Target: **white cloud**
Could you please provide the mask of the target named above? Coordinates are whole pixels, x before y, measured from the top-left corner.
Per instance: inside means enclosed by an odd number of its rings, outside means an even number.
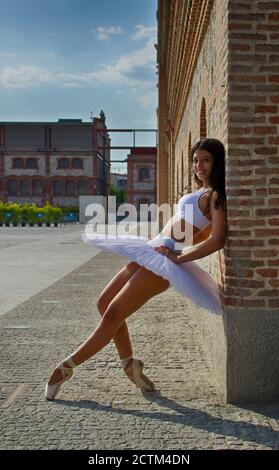
[[[49,83],[53,78],[48,72],[44,70],[37,67],[27,66],[22,66],[15,68],[7,67],[3,69],[0,73],[0,83],[3,87],[8,88],[28,88],[28,87],[41,85]]]
[[[157,33],[157,29],[156,26],[145,26],[141,24],[139,24],[134,27],[134,29],[137,31],[133,34],[132,39],[134,40],[138,40],[151,38],[155,38]]]
[[[157,90],[156,87],[156,75],[155,73],[156,53],[154,46],[154,42],[151,37],[143,47],[121,57],[114,63],[105,65],[99,69],[87,72],[50,71],[34,66],[29,66],[7,67],[0,71],[0,85],[6,88],[23,89],[31,88],[37,86],[44,86],[49,84],[66,88],[74,88],[86,86],[100,86],[117,87],[115,93],[122,91],[126,93],[131,93],[135,96],[137,101],[141,106],[146,107],[150,106],[156,99]]]
[[[110,27],[97,27],[97,29],[95,31],[93,28],[92,32],[95,33],[97,33],[96,39],[99,40],[108,40],[110,37],[110,35],[121,34],[123,33],[123,30],[121,26],[112,26]]]

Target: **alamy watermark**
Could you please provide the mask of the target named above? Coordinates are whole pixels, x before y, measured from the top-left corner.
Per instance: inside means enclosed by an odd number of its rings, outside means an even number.
[[[115,196],[108,196],[107,201],[107,208],[98,203],[93,203],[87,206],[85,211],[85,215],[87,222],[85,228],[85,233],[95,238],[110,238],[127,236],[128,237],[142,237],[148,239],[153,239],[156,237],[172,238],[176,243],[175,250],[180,248],[182,243],[185,247],[193,244],[193,208],[192,204],[185,204],[181,207],[175,203],[174,212],[175,215],[171,216],[171,206],[167,204],[158,205],[154,203],[150,204],[140,204],[139,212],[134,204],[123,203],[117,209]]]

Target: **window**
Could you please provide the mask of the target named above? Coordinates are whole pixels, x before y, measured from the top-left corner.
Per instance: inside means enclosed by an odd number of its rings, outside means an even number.
[[[62,196],[64,191],[64,187],[63,182],[62,180],[54,180],[53,183],[53,195],[56,196]]]
[[[79,158],[76,158],[72,159],[72,165],[71,165],[73,169],[83,169],[83,161]]]
[[[85,195],[89,194],[88,185],[88,184],[86,180],[80,180],[78,183],[78,194],[81,195]]]
[[[32,194],[35,196],[41,196],[43,193],[43,185],[41,180],[34,180],[32,184]]]
[[[29,158],[31,159],[27,159],[26,166],[27,169],[37,169],[38,167],[37,163],[37,159],[33,158]]]
[[[13,159],[13,168],[19,168],[21,169],[25,167],[25,166],[24,162],[25,163],[23,158],[17,158]]]
[[[139,168],[139,181],[143,181],[144,180],[149,179],[149,169],[146,167],[143,167]]]
[[[7,187],[8,195],[13,196],[17,196],[18,190],[18,182],[15,180],[8,180],[7,185]]]
[[[69,169],[70,167],[70,160],[66,158],[62,158],[58,160],[58,168],[61,169]]]
[[[207,131],[206,112],[206,103],[204,97],[202,100],[200,115],[200,139],[205,139],[206,137]]]
[[[75,195],[75,181],[71,180],[68,180],[66,183],[66,196],[70,196]]]
[[[30,187],[29,180],[22,180],[20,183],[20,194],[23,196],[30,196]]]

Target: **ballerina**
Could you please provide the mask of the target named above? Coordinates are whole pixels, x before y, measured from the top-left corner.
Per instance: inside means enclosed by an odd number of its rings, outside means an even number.
[[[166,225],[158,236],[150,240],[139,237],[115,237],[115,239],[97,238],[84,233],[83,239],[88,242],[103,249],[120,254],[131,260],[109,283],[101,294],[97,302],[97,306],[102,318],[93,332],[73,353],[56,366],[46,386],[45,397],[49,400],[54,400],[62,384],[72,377],[73,368],[83,363],[101,350],[113,339],[118,352],[123,370],[129,379],[140,389],[152,391],[155,387],[152,381],[143,374],[144,362],[134,358],[126,320],[131,315],[153,297],[165,291],[171,286],[199,306],[207,309],[216,314],[222,314],[222,307],[219,294],[219,287],[210,275],[194,261],[216,252],[224,247],[227,230],[225,184],[225,150],[223,144],[215,139],[205,139],[196,143],[191,150],[191,159],[195,179],[200,189],[184,196],[179,200],[177,213]],[[177,222],[185,235],[190,227],[193,235],[190,245],[188,236],[178,237]],[[192,219],[188,214],[189,203],[193,209]],[[177,251],[177,244],[187,247]]]

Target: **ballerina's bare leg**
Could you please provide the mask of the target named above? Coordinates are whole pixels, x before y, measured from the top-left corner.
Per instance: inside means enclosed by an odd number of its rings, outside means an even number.
[[[113,299],[120,291],[128,281],[133,275],[140,267],[137,263],[131,262],[126,266],[119,272],[114,277],[105,288],[102,292],[97,302],[97,306],[100,313],[102,317],[110,303]],[[132,348],[127,325],[125,321],[124,321],[115,334],[113,340],[117,349],[120,359],[127,357],[132,356]]]
[[[70,357],[77,366],[94,355],[106,346],[116,334],[126,318],[136,311],[150,299],[155,296],[165,291],[169,286],[169,282],[161,277],[142,267],[139,267],[109,304],[106,309],[98,325],[91,335],[87,339]],[[49,384],[54,383],[61,379],[61,373],[59,369],[55,369],[49,381]]]

